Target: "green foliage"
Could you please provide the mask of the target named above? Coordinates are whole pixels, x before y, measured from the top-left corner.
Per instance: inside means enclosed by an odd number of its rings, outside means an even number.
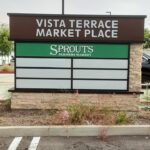
[[[70,115],[69,114],[70,123],[73,124],[82,124],[85,120],[89,118],[94,111],[95,113],[95,108],[96,107],[92,106],[85,105],[81,103],[80,104],[74,105],[72,105],[68,107],[68,111]]]
[[[9,34],[8,27],[5,25],[0,25],[0,55],[3,56],[8,56],[11,52],[13,48],[13,46],[12,42],[8,40]]]
[[[150,48],[150,30],[146,28],[144,31],[144,37],[145,43],[144,44],[144,48]]]
[[[78,104],[68,106],[67,112],[68,110],[69,114],[69,118],[68,123],[71,124],[76,125],[88,123],[89,124],[115,124],[119,125],[122,124],[128,124],[132,122],[133,120],[132,116],[128,116],[126,112],[117,112],[117,113],[110,110],[110,108],[105,108],[101,110],[98,109],[98,107],[84,104],[80,103]]]
[[[119,112],[117,115],[116,120],[116,124],[126,124],[130,122],[131,122],[131,118],[129,118],[125,112]]]

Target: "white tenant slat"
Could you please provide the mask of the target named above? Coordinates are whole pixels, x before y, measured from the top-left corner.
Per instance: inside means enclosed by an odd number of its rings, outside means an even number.
[[[128,60],[123,60],[125,59],[120,60],[114,59],[74,59],[73,62],[74,67],[77,68],[117,68],[115,69],[119,68],[126,69],[128,68]]]
[[[38,145],[40,140],[40,137],[33,137],[33,138],[28,149],[29,150],[37,150]]]
[[[76,78],[83,78],[98,79],[127,79],[127,77],[128,71],[126,70],[83,70],[79,69],[81,70],[74,70],[73,73],[73,77]]]
[[[16,58],[16,66],[19,67],[71,67],[71,60],[69,59],[61,59],[59,58],[60,59],[49,58],[51,59],[47,58]]]
[[[16,70],[16,76],[19,77],[27,77],[31,78],[29,77],[36,78],[70,78],[71,76],[71,70],[67,69],[25,69],[19,68],[17,69]]]
[[[11,144],[10,145],[8,149],[9,150],[17,150],[17,148],[19,145],[22,139],[22,137],[15,137]]]
[[[16,88],[29,88],[33,89],[31,88],[36,89],[70,89],[71,81],[69,80],[49,80],[33,79],[17,79],[16,82]]]
[[[73,89],[89,89],[104,90],[127,90],[127,81],[116,81],[108,80],[110,81],[102,80],[74,80],[73,83]]]

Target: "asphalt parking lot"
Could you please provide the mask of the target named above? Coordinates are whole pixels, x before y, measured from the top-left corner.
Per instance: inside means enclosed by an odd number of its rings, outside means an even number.
[[[18,139],[15,137],[4,138],[0,138],[0,150],[16,150],[12,148],[16,148],[18,150],[28,150],[26,149],[33,150],[150,150],[150,137],[148,136],[111,136],[113,137],[109,137],[104,141],[103,142],[100,138],[94,137],[19,137]],[[19,142],[16,141],[19,140]],[[13,145],[12,143],[13,141]]]

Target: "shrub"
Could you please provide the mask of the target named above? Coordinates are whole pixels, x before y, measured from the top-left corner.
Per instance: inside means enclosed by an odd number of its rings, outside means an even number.
[[[71,125],[72,124],[80,124],[87,120],[89,119],[87,118],[90,118],[92,113],[95,111],[95,107],[94,106],[90,106],[86,105],[79,103],[81,104],[72,105],[68,106],[69,117]]]
[[[131,118],[127,116],[128,115],[124,112],[119,112],[116,117],[116,124],[126,124],[130,122],[131,122]]]

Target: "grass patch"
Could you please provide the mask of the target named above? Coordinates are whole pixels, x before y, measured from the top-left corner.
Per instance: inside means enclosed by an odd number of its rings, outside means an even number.
[[[129,123],[133,122],[132,116],[130,116],[125,112],[117,112],[111,111],[111,108],[103,108],[101,111],[97,106],[93,106],[84,104],[79,103],[81,104],[70,105],[67,110],[69,114],[69,118],[67,122],[67,124],[79,125],[82,124],[95,125],[93,124],[99,125],[97,124],[105,125],[109,125],[114,124],[112,125],[125,124],[131,124]]]
[[[132,122],[132,121],[131,117],[128,116],[126,112],[118,112],[118,114],[116,116],[116,122],[115,120],[116,124],[122,125],[120,124],[127,124],[131,122]]]
[[[90,120],[91,117],[91,120],[93,116],[92,116],[94,112],[95,114],[96,108],[94,106],[90,106],[82,104],[78,104],[76,105],[70,105],[68,108],[69,115],[69,119],[71,124],[81,124],[86,121],[89,120]]]

